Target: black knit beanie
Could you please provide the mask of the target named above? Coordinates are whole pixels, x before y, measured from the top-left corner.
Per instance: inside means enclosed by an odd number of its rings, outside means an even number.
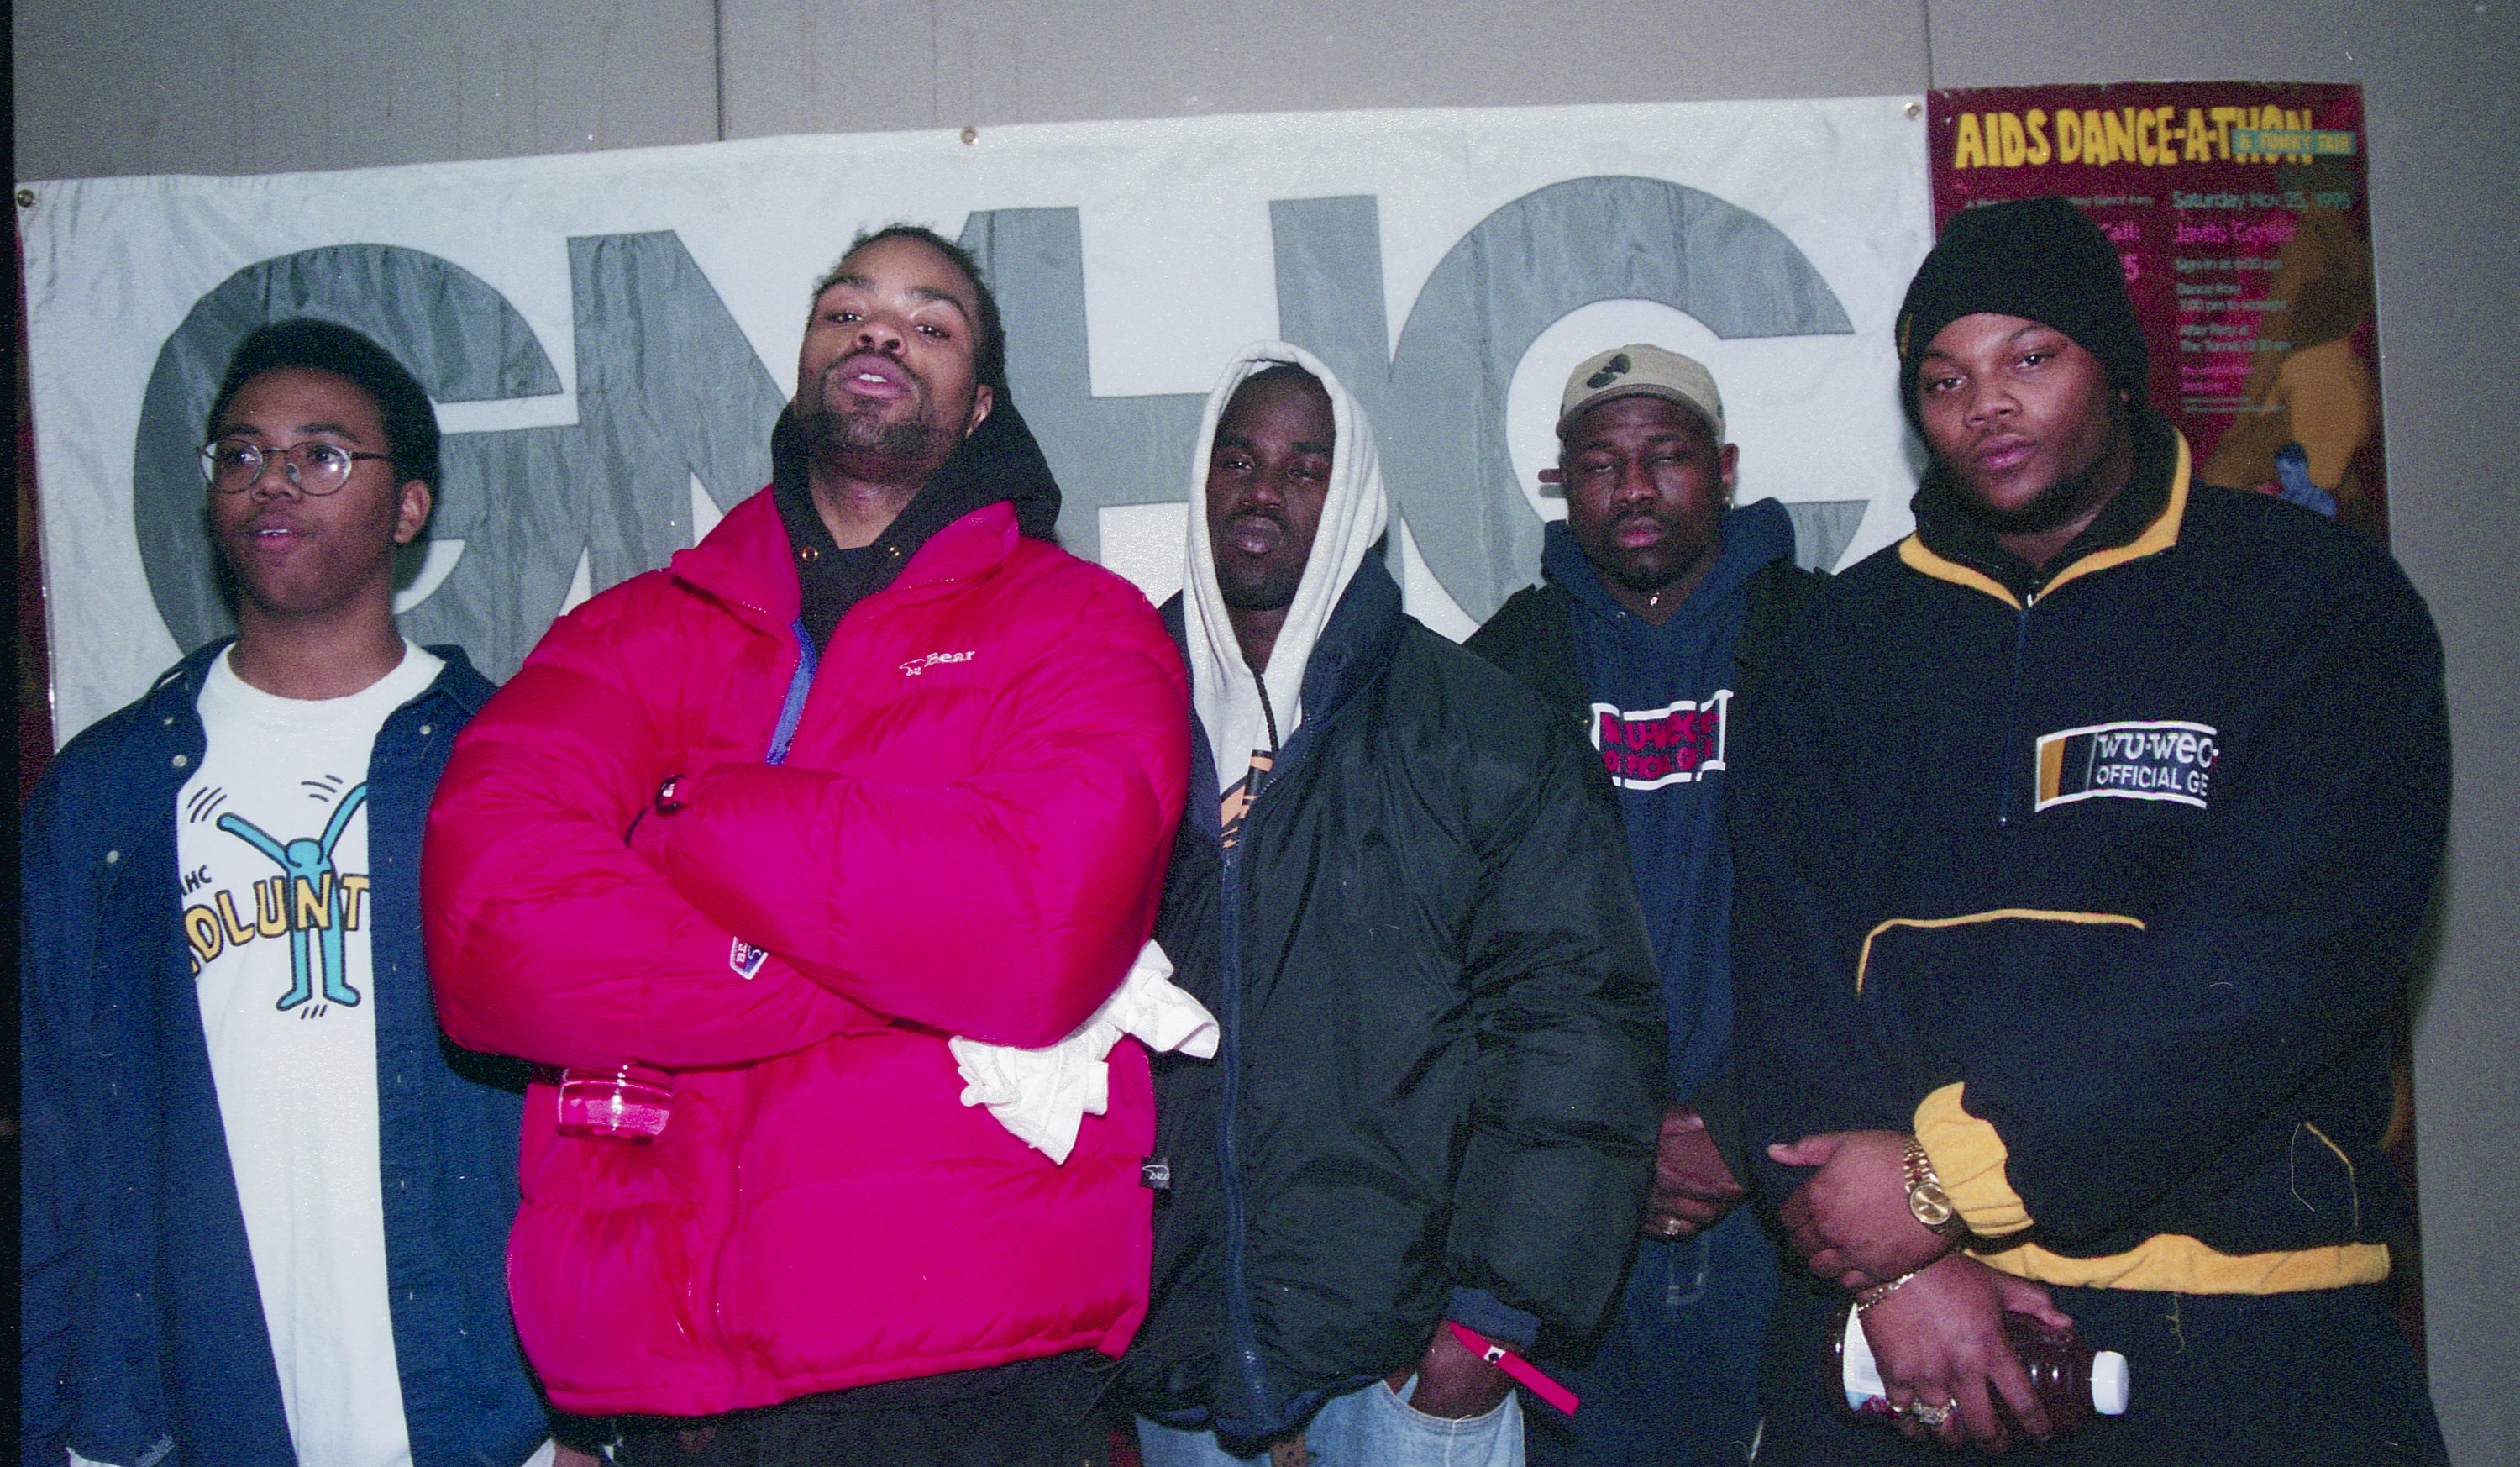
[[[1921,434],[1915,387],[1917,363],[1939,332],[1962,316],[1984,312],[2023,317],[2059,331],[2098,358],[2112,386],[2139,406],[2145,399],[2148,357],[2116,249],[2088,217],[2063,198],[2049,196],[1968,209],[1954,217],[1911,283],[1897,318],[1901,405]]]

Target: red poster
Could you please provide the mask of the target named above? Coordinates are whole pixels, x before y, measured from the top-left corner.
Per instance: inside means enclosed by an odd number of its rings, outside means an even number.
[[[1936,229],[1967,206],[2049,194],[2069,197],[2117,243],[2150,350],[2152,403],[2187,435],[2201,481],[2314,499],[2310,487],[2332,497],[2344,519],[2385,541],[2386,511],[2362,95],[2355,85],[2185,82],[1941,90],[1929,94],[1929,132]]]

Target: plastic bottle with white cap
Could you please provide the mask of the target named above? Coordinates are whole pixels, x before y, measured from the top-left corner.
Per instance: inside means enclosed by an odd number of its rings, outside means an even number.
[[[2052,1434],[2061,1435],[2083,1426],[2094,1415],[2123,1416],[2131,1399],[2131,1374],[2126,1356],[2114,1351],[2095,1352],[2071,1329],[2049,1330],[2023,1314],[2004,1314],[2003,1327],[2047,1414]],[[1850,1307],[1832,1347],[1838,1358],[1847,1410],[1858,1417],[1895,1417],[1858,1311]],[[1999,1396],[1997,1405],[2009,1413]]]

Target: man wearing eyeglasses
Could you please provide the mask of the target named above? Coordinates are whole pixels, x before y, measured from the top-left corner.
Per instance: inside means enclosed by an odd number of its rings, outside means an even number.
[[[441,1044],[423,969],[417,876],[424,812],[458,730],[492,691],[458,649],[406,643],[391,615],[395,552],[424,529],[438,477],[438,430],[425,390],[386,350],[347,327],[301,319],[261,328],[238,348],[208,414],[206,523],[233,590],[237,638],[197,652],[61,753],[27,805],[23,827],[23,1428],[26,1462],[305,1461],[355,1467],[549,1461],[548,1423],[508,1320],[500,1258],[516,1202],[520,1069]]]

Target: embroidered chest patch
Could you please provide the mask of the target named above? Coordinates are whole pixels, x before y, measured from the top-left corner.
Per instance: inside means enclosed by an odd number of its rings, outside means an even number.
[[[2200,723],[2176,720],[2134,720],[2074,728],[2043,735],[2037,744],[2037,809],[2090,799],[2108,798],[2170,802],[2207,808],[2211,774],[2218,756],[2216,728]]]
[[[1653,710],[1626,711],[1599,702],[1592,705],[1591,739],[1607,772],[1618,787],[1642,791],[1698,779],[1724,768],[1729,690],[1723,690],[1700,702],[1681,702]]]

